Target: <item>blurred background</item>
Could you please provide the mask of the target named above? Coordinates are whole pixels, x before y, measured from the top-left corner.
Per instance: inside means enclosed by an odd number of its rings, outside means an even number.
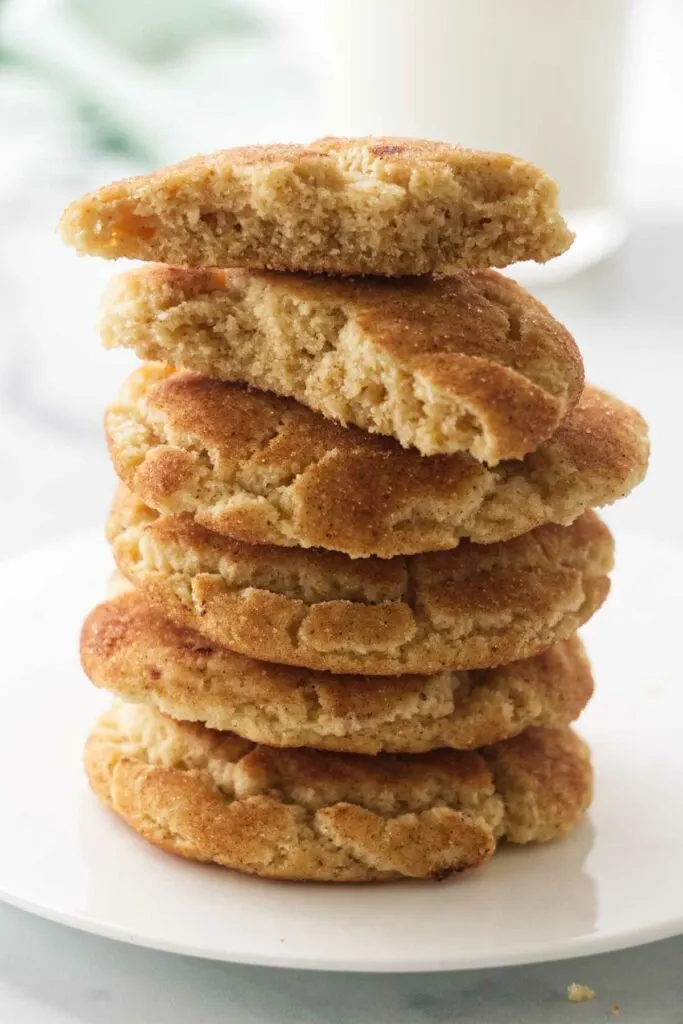
[[[545,166],[559,181],[565,210],[578,235],[572,252],[543,268],[521,266],[514,271],[576,335],[591,379],[638,405],[651,422],[654,452],[651,477],[632,499],[608,515],[609,521],[683,540],[683,530],[673,497],[681,430],[679,410],[683,363],[680,290],[683,279],[683,61],[683,2],[677,0],[137,0],[0,0],[0,550],[0,558],[83,527],[100,529],[113,486],[101,432],[102,410],[133,363],[132,355],[102,352],[94,327],[98,298],[106,279],[123,266],[79,258],[59,245],[54,224],[70,199],[107,181],[203,151],[251,142],[308,141],[322,134],[405,134],[515,152]]]

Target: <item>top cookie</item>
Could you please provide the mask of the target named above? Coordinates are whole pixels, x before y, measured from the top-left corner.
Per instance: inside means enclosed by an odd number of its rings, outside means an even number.
[[[254,146],[201,155],[149,174],[113,183],[72,203],[61,218],[61,237],[80,251],[109,258],[128,257],[190,267],[237,267],[342,274],[413,275],[467,268],[501,267],[522,260],[545,261],[564,252],[574,238],[557,210],[557,186],[533,164],[506,154],[488,153],[417,139],[369,137],[357,139],[324,138],[309,145]]]

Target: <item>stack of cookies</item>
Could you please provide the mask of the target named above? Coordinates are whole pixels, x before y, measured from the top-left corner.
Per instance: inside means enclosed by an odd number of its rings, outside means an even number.
[[[500,842],[546,841],[572,828],[590,802],[592,781],[589,752],[570,727],[593,693],[592,673],[576,631],[600,607],[608,592],[613,546],[609,531],[592,509],[626,495],[645,474],[648,452],[645,424],[635,410],[584,382],[581,356],[569,332],[520,286],[492,269],[525,259],[544,261],[566,250],[572,238],[558,212],[556,186],[525,160],[413,140],[325,140],[311,145],[228,150],[109,186],[72,204],[62,219],[63,237],[83,253],[147,261],[112,281],[101,314],[104,345],[129,347],[145,360],[106,412],[107,441],[120,484],[107,529],[119,573],[108,600],[89,615],[82,632],[82,664],[93,683],[114,693],[118,701],[96,724],[86,747],[86,769],[96,794],[146,839],[176,854],[274,878],[363,882],[444,875],[486,861]]]

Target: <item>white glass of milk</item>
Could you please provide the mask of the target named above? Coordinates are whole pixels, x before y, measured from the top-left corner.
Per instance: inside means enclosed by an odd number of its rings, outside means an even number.
[[[544,268],[533,268],[534,279],[564,276],[604,256],[623,240],[624,224],[614,205],[614,163],[619,119],[623,60],[631,0],[323,0],[325,22],[322,52],[326,83],[324,100],[326,132],[341,135],[397,135],[425,137],[477,148],[505,151],[530,159],[548,171],[560,183],[562,208],[578,235],[572,251]],[[532,268],[524,266],[520,275],[527,277]]]

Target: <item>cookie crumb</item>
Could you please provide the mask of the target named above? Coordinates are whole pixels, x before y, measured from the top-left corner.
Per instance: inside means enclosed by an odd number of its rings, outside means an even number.
[[[594,990],[587,986],[573,982],[567,986],[567,994],[569,1001],[576,1002],[581,1002],[594,999],[596,994]]]
[[[620,1007],[616,1004],[615,1005],[611,1007],[610,1013],[614,1016],[619,1016],[620,1012]]]

